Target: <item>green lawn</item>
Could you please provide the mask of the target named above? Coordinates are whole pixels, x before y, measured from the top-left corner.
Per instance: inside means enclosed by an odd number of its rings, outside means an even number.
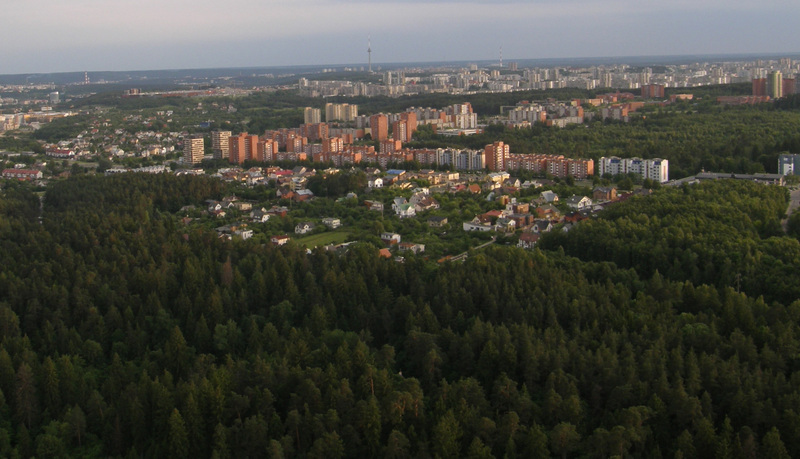
[[[325,232],[297,239],[294,241],[299,245],[303,245],[310,248],[332,244],[339,244],[347,241],[350,235],[348,232]]]

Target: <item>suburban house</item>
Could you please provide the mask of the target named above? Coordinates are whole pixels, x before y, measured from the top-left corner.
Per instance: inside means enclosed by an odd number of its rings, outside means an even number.
[[[403,197],[398,197],[393,200],[392,208],[396,214],[400,218],[407,218],[412,217],[416,215],[416,209],[414,205],[410,203]]]
[[[430,217],[427,221],[429,226],[439,228],[444,226],[448,224],[448,219],[445,217],[437,216],[433,216],[435,217]]]
[[[383,202],[377,201],[366,200],[364,203],[367,206],[368,210],[373,211],[383,212],[384,208]]]
[[[546,190],[548,191],[541,192],[540,197],[541,201],[545,203],[549,203],[558,202],[559,198],[557,194],[551,190]]]
[[[240,211],[248,211],[252,209],[252,203],[247,202],[243,201],[238,201],[234,203],[233,202],[233,206]]]
[[[467,221],[463,222],[462,226],[464,231],[481,231],[485,232],[493,230],[493,226],[489,223],[483,223],[480,218],[476,217],[471,221]]]
[[[301,202],[309,200],[314,197],[314,195],[312,191],[307,189],[300,189],[295,192],[295,194],[292,199],[296,202]]]
[[[616,200],[617,196],[617,191],[616,187],[597,187],[593,190],[592,199],[595,201],[612,201]]]
[[[252,210],[249,215],[252,221],[258,223],[263,223],[269,220],[270,216],[266,209],[262,207],[263,208]]]
[[[581,210],[589,208],[592,206],[592,200],[585,196],[571,196],[567,201],[567,205],[571,208],[578,210]]]
[[[531,229],[532,232],[537,234],[551,231],[553,227],[552,222],[548,220],[536,220]]]
[[[497,219],[495,226],[495,231],[502,232],[514,232],[516,229],[516,221],[510,218],[502,217]]]
[[[302,222],[295,226],[295,233],[301,235],[306,234],[314,230],[314,224],[310,222]]]
[[[288,213],[288,208],[287,208],[283,206],[274,206],[266,212],[270,215],[274,216],[285,217]]]
[[[534,220],[534,216],[529,213],[525,213],[521,214],[515,213],[507,217],[515,221],[516,227],[518,229],[528,228],[533,224]]]
[[[419,244],[413,243],[406,242],[398,244],[398,251],[410,251],[416,254],[424,252],[425,248],[424,244]]]
[[[381,234],[381,239],[384,243],[388,245],[393,245],[401,243],[401,235],[396,233],[385,232]]]
[[[289,236],[283,235],[275,235],[277,236],[272,236],[270,240],[274,245],[279,246],[284,245],[290,240]]]
[[[341,222],[340,219],[336,218],[324,218],[323,220],[322,218],[322,223],[326,226],[331,229],[335,229],[341,226]]]
[[[552,205],[543,205],[535,209],[536,214],[538,218],[552,218],[554,219],[559,217],[560,213],[558,209]]]
[[[37,170],[21,169],[5,169],[2,173],[3,178],[12,178],[20,180],[32,180],[41,179],[43,175],[41,171]]]
[[[411,204],[413,204],[417,212],[423,212],[423,211],[439,209],[440,207],[439,203],[431,197],[426,196],[421,199],[416,201],[416,203],[412,196]]]
[[[525,249],[532,249],[540,237],[540,235],[533,233],[526,232],[521,234],[517,244],[517,248],[518,247]]]
[[[381,188],[384,186],[384,182],[382,178],[379,177],[368,181],[368,187],[371,188]]]

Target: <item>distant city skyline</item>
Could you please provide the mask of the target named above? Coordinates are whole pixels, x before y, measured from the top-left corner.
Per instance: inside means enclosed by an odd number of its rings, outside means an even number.
[[[280,2],[273,0],[232,0],[222,3],[205,0],[112,0],[41,0],[37,2],[16,2],[5,6],[0,25],[6,37],[14,37],[0,53],[0,74],[96,71],[158,70],[163,69],[347,64],[368,66],[368,45],[373,67],[382,63],[441,61],[497,60],[502,46],[504,63],[523,59],[715,54],[797,54],[800,50],[796,36],[796,22],[800,15],[800,3],[788,0],[771,0],[756,3],[739,0],[707,0],[646,3],[630,0],[543,0],[399,1],[391,0],[369,1],[317,0],[306,2]]]

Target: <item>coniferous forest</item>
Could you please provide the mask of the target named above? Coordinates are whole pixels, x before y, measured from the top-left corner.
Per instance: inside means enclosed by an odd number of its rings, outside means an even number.
[[[277,248],[251,240],[220,240],[214,232],[182,225],[174,213],[183,206],[220,197],[221,183],[208,178],[128,174],[105,177],[78,176],[50,184],[42,201],[25,185],[10,183],[3,187],[0,207],[0,457],[326,457],[623,457],[776,458],[800,456],[800,242],[783,234],[779,223],[788,203],[785,189],[725,181],[665,189],[612,206],[600,217],[544,239],[536,252],[496,246],[473,254],[463,263],[442,263],[411,255],[402,263],[378,257],[378,247],[362,242],[339,254],[318,249],[309,254],[292,244]]]

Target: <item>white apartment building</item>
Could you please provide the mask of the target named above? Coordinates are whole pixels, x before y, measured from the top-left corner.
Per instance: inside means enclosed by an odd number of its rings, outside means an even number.
[[[601,176],[606,174],[615,175],[632,173],[641,175],[643,179],[647,179],[656,180],[661,183],[669,181],[668,166],[668,160],[659,158],[650,159],[634,158],[621,158],[614,156],[612,157],[601,157],[598,162],[599,168],[597,173]]]

